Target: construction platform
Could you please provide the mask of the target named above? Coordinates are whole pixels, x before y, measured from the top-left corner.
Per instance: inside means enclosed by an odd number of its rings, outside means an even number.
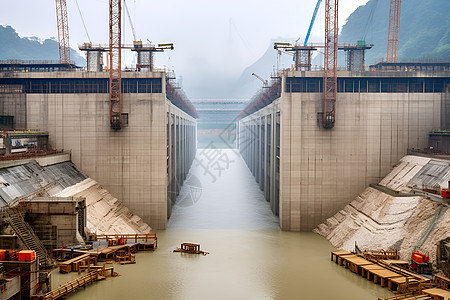
[[[369,280],[374,282],[375,284],[379,284],[383,287],[387,287],[390,291],[397,292],[405,292],[411,284],[426,283],[432,281],[429,278],[403,270],[397,269],[397,267],[393,268],[388,264],[381,265],[368,260],[360,256],[350,253],[351,252],[340,250],[342,251],[335,251],[331,252],[331,260],[340,265],[345,267]]]
[[[331,260],[340,265],[345,267],[367,279],[388,289],[396,294],[395,296],[378,300],[409,300],[416,299],[425,300],[429,299],[438,300],[450,300],[450,279],[436,275],[433,280],[427,277],[412,272],[401,267],[401,266],[408,262],[392,259],[399,256],[395,252],[379,251],[365,252],[364,255],[368,259],[343,250],[331,252]]]
[[[79,271],[97,263],[99,261],[112,261],[125,264],[135,263],[134,253],[142,251],[154,251],[157,247],[157,239],[156,234],[152,233],[147,234],[103,235],[95,236],[94,241],[99,242],[97,241],[105,240],[106,244],[99,243],[97,248],[87,249],[59,248],[53,250],[53,258],[57,260],[61,272],[64,273]]]

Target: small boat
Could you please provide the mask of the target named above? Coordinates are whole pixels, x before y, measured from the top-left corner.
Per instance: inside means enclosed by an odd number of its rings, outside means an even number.
[[[182,243],[180,248],[173,250],[173,252],[179,252],[195,254],[202,254],[206,256],[206,255],[210,253],[200,250],[200,244],[186,243]]]

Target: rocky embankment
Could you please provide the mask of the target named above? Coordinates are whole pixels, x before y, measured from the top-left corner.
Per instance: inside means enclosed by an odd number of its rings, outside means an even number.
[[[398,250],[402,259],[409,260],[413,251],[419,249],[429,255],[432,262],[436,260],[437,243],[450,236],[450,212],[449,205],[441,202],[442,198],[431,193],[421,193],[421,190],[426,189],[448,188],[448,182],[450,178],[450,161],[440,160],[414,156],[406,156],[397,163],[391,173],[386,176],[379,184],[369,187],[354,200],[342,210],[318,226],[314,231],[328,239],[336,248],[353,251],[356,245],[362,250],[368,249],[373,250]]]
[[[87,227],[90,232],[100,234],[122,234],[147,233],[151,231],[150,226],[144,222],[139,216],[132,214],[130,210],[119,202],[119,200],[111,195],[108,191],[103,188],[93,179],[88,178],[80,182],[63,190],[52,196],[59,197],[69,197],[73,196],[86,198],[87,214]]]

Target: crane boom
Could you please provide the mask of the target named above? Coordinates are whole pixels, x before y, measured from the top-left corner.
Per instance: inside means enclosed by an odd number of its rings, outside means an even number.
[[[337,93],[337,69],[338,23],[338,0],[326,0],[325,5],[325,44],[324,67],[324,81],[323,90],[324,94],[323,103],[323,127],[326,129],[330,129],[334,127],[335,119],[335,112]]]
[[[314,24],[316,16],[322,0],[318,0],[314,10],[310,24],[308,30],[306,37],[305,36],[304,46],[306,46],[310,36],[312,28]]]
[[[392,63],[397,63],[398,48],[399,32],[400,10],[401,4],[401,0],[390,0],[389,23],[388,39],[387,56],[387,62]]]
[[[121,110],[122,109],[121,102],[122,95],[121,94],[121,0],[109,0],[109,53],[110,67],[109,71],[110,75],[109,85],[110,99],[110,120],[111,128],[115,130],[120,130],[122,125]]]
[[[254,76],[263,82],[264,85],[267,85],[268,83],[268,81],[263,79],[263,78],[256,74],[257,73],[252,73],[253,77]]]
[[[67,11],[66,0],[55,0],[57,20],[58,36],[59,47],[60,63],[65,64],[70,64],[70,56],[69,35],[68,22]]]
[[[124,0],[124,4],[125,8],[130,24],[130,26],[132,30],[134,41],[137,41],[136,33],[133,25],[131,17],[129,12],[128,7],[125,0]]]

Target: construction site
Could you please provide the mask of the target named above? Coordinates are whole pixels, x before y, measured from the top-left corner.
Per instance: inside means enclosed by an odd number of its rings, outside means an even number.
[[[338,42],[338,1],[325,0],[325,43],[307,43],[321,0],[317,2],[309,30],[303,44],[282,42],[273,44],[275,51],[294,57],[293,66],[276,72],[270,82],[253,73],[264,85],[250,100],[189,100],[177,82],[174,71],[155,67],[154,57],[157,53],[174,50],[173,43],[147,44],[134,37],[134,44],[123,44],[121,19],[127,2],[109,0],[109,44],[81,43],[78,48],[86,54],[87,68],[75,65],[70,59],[66,0],[56,0],[60,61],[27,61],[13,60],[0,62],[0,198],[1,230],[0,237],[1,299],[60,299],[94,282],[119,275],[110,263],[135,264],[135,252],[157,250],[157,236],[151,230],[165,230],[185,180],[189,178],[191,166],[203,166],[196,148],[209,160],[203,175],[222,169],[214,169],[211,155],[219,148],[229,148],[242,158],[283,231],[314,232],[326,238],[338,251],[332,252],[331,260],[397,294],[395,299],[450,299],[450,293],[450,105],[450,61],[398,60],[400,0],[390,0],[387,59],[372,65],[365,64],[365,54],[373,45],[363,40],[352,44]],[[78,278],[60,287],[51,287],[51,271],[56,265],[61,273],[79,272]],[[121,53],[129,50],[137,57],[136,68],[123,69]],[[323,53],[323,66],[315,69],[311,63],[316,51]],[[201,253],[199,244],[181,243],[190,246],[180,252]],[[346,67],[338,67],[337,56],[340,50],[346,55]],[[397,256],[386,258],[387,251]]]

